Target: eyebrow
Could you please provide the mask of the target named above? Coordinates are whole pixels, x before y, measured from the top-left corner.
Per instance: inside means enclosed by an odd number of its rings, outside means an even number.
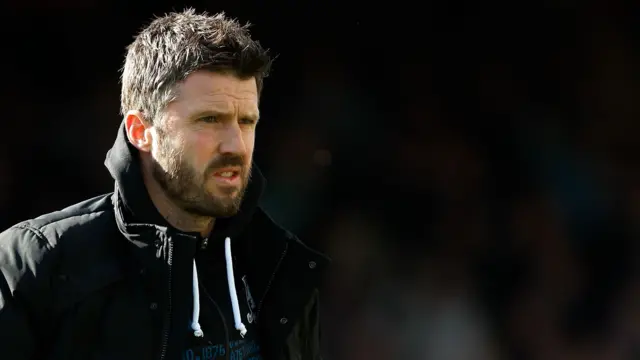
[[[229,111],[225,111],[221,109],[217,110],[218,109],[206,109],[208,110],[203,110],[195,112],[191,117],[195,119],[207,116],[215,115],[220,116],[227,116],[231,113]],[[241,118],[248,118],[257,121],[261,118],[260,117],[259,110],[255,111],[252,110],[242,114]]]

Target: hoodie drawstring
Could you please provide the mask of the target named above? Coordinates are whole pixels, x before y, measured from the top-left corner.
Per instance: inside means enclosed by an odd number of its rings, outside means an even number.
[[[227,277],[230,297],[232,305],[235,327],[243,338],[246,334],[247,330],[241,319],[238,298],[235,285],[235,277],[234,277],[231,247],[231,240],[229,236],[225,240],[225,256],[227,271]],[[199,300],[199,287],[196,263],[194,258],[193,267],[193,314],[191,326],[196,337],[203,337],[203,332],[200,327],[199,320],[200,307]]]
[[[203,337],[203,332],[199,323],[200,308],[199,297],[199,286],[196,262],[194,258],[193,263],[193,313],[191,326],[194,331],[194,335],[197,337]]]
[[[239,308],[239,304],[235,285],[235,281],[233,268],[231,248],[231,240],[229,236],[225,240],[225,254],[227,270],[227,276],[229,291],[231,298],[235,327],[240,333],[243,338],[247,331],[246,327],[242,322]]]

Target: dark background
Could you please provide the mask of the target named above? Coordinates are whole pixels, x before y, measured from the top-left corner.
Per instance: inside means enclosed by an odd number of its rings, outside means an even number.
[[[2,22],[0,130],[0,227],[5,228],[17,222],[112,190],[112,181],[102,164],[120,123],[118,74],[128,42],[151,17],[189,5],[199,10],[222,11],[254,24],[253,35],[279,55],[264,91],[255,157],[270,182],[263,206],[309,244],[329,254],[335,262],[325,281],[322,309],[326,358],[339,360],[413,359],[440,360],[528,359],[634,359],[634,345],[640,344],[640,284],[638,275],[640,196],[639,135],[640,125],[640,6],[624,6],[622,1],[438,2],[332,2],[256,1],[168,3],[161,1],[12,0],[5,5]]]

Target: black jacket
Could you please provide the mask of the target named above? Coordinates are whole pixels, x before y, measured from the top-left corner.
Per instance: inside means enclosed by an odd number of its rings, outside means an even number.
[[[191,257],[206,257],[205,241],[197,234],[180,232],[165,222],[151,202],[142,179],[137,151],[127,140],[124,129],[121,125],[115,144],[109,152],[105,163],[115,181],[115,191],[16,225],[0,234],[0,358],[13,360],[32,359],[179,359],[180,345],[173,333],[177,314],[189,313],[190,302],[175,296],[176,283],[172,285],[173,250],[176,243],[186,244]],[[257,204],[266,182],[256,167],[239,213],[230,219],[218,219],[213,233],[207,242],[217,242],[228,236],[233,239],[234,255],[243,258],[253,281],[252,290],[258,304],[257,314],[261,351],[264,359],[319,359],[319,314],[318,285],[328,260],[302,243],[292,234],[274,223]]]

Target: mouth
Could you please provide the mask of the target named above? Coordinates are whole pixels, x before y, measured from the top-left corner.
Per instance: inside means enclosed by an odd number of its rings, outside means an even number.
[[[238,168],[222,168],[224,169],[219,169],[211,174],[216,182],[222,185],[229,186],[236,186],[240,184],[240,178],[241,170]]]

